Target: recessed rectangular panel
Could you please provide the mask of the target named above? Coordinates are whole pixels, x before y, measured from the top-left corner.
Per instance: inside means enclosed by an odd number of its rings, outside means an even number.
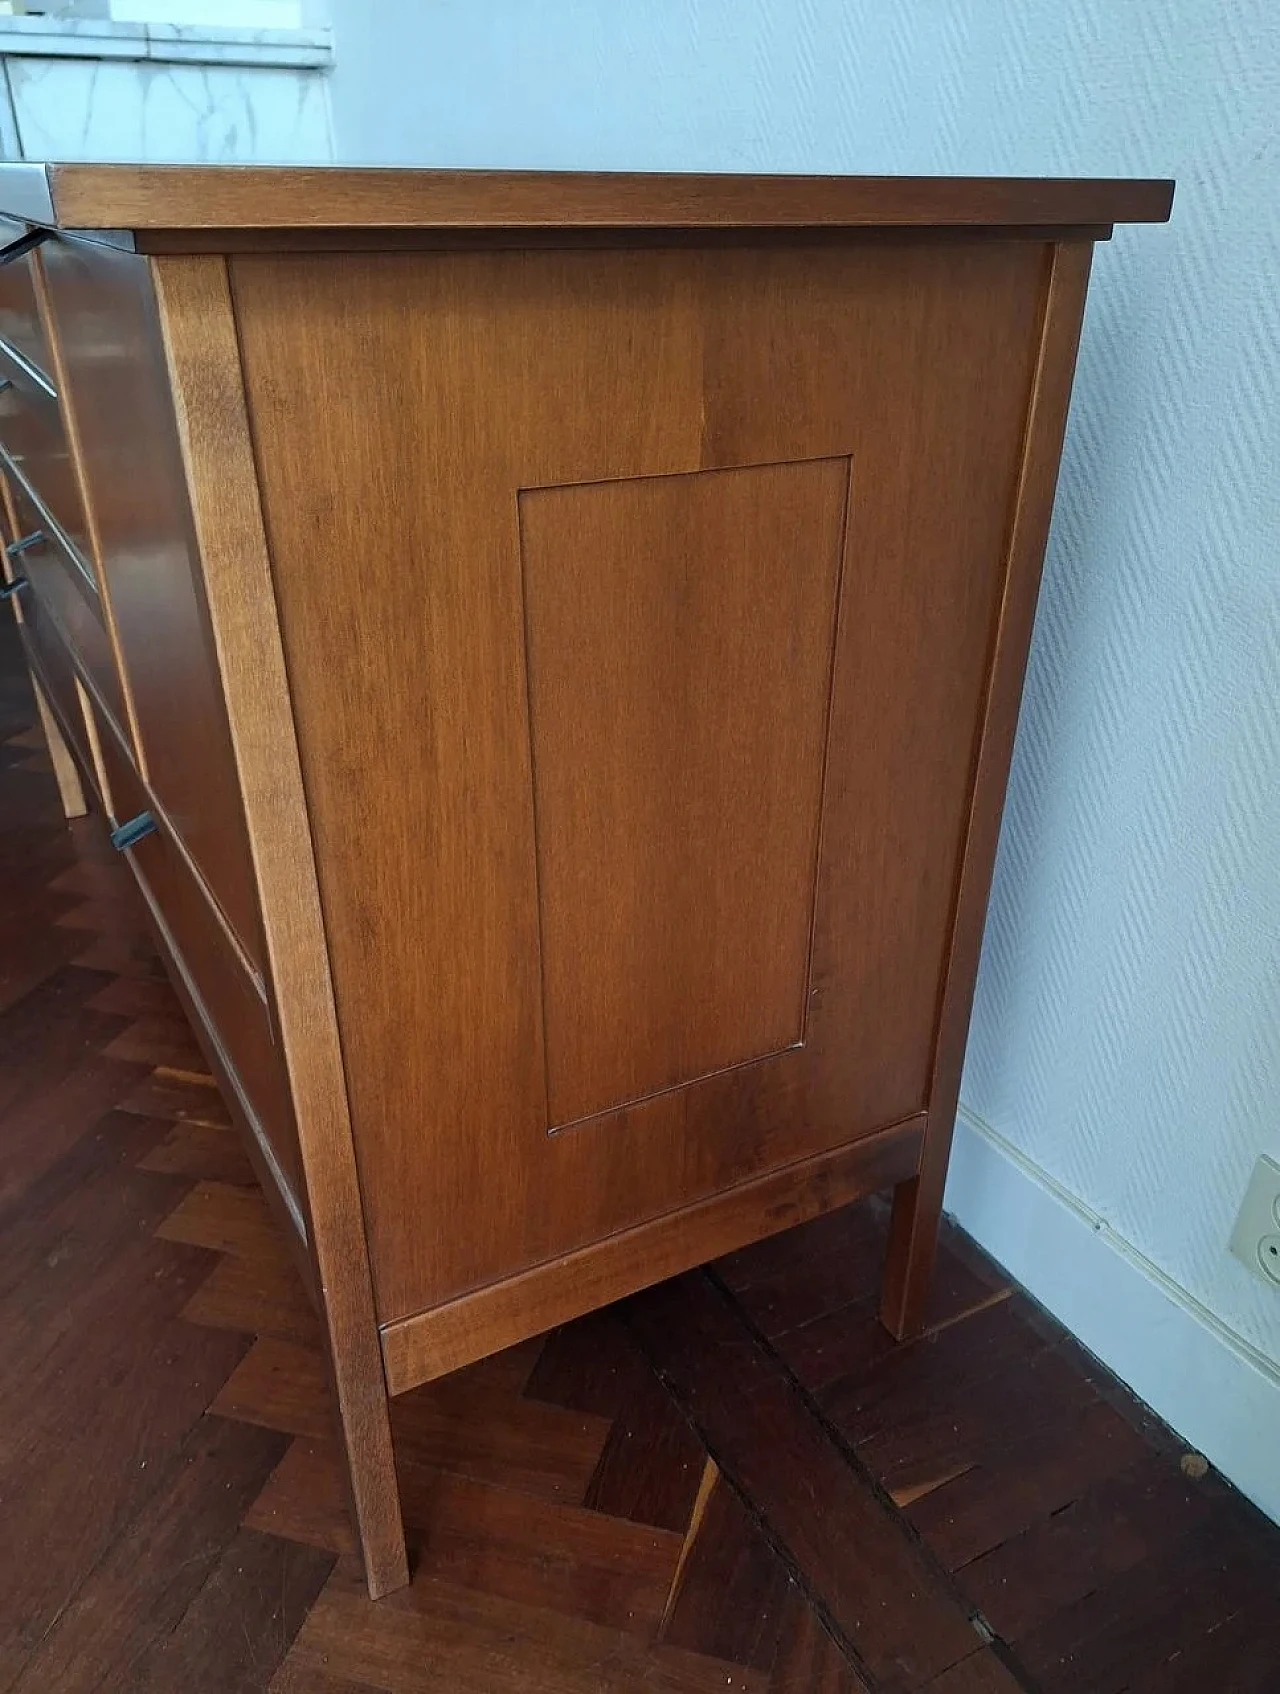
[[[557,1128],[799,1044],[803,1040],[830,680],[848,485],[848,459],[836,458],[522,490],[520,500],[549,1125]]]

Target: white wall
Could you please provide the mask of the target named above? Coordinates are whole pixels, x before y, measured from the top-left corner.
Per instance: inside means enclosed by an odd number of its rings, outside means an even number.
[[[1280,1514],[1280,1472],[1256,1410],[1280,1383],[1280,1301],[1225,1254],[1233,1214],[1258,1150],[1280,1151],[1280,191],[1280,10],[1269,0],[1151,0],[1139,6],[1108,0],[653,0],[638,6],[610,0],[386,0],[373,13],[357,0],[331,0],[338,58],[331,94],[339,153],[369,161],[600,168],[1177,175],[1173,225],[1123,231],[1099,253],[981,975],[951,1202],[1037,1293],[1252,1494]]]

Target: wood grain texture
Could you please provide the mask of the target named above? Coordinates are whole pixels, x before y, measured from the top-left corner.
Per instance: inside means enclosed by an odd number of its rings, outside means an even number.
[[[244,167],[229,168],[67,164],[46,166],[55,219],[64,228],[143,230],[148,228],[437,227],[863,227],[1089,224],[1165,220],[1170,213],[1172,182],[1114,179],[849,177],[588,173]],[[0,175],[0,209],[4,206],[4,178]]]
[[[50,322],[59,352],[63,397],[81,465],[90,526],[130,715],[138,767],[244,948],[261,970],[260,924],[236,775],[199,571],[147,261],[97,244],[64,240],[51,244],[43,260]]]
[[[728,1302],[703,1275],[693,1275],[638,1296],[627,1308],[626,1318],[661,1378],[692,1422],[719,1468],[741,1494],[754,1502],[785,1550],[791,1571],[822,1603],[826,1621],[871,1683],[912,1688],[970,1654],[976,1643],[960,1594],[946,1592],[921,1549],[904,1536],[888,1505],[859,1483],[855,1472],[812,1415],[802,1395],[777,1372]],[[801,1465],[823,1509],[811,1514],[782,1482],[781,1453]]]
[[[46,698],[34,673],[31,680],[42,729],[55,775],[64,816],[69,819],[84,816],[88,808],[79,769],[53,709]]]
[[[831,671],[848,490],[848,460],[827,460],[522,491],[519,497],[549,1128],[565,1126],[720,1070],[772,1055],[804,1041]]]
[[[1049,529],[1092,256],[1091,243],[1055,246],[1009,533],[1001,603],[975,767],[971,808],[957,888],[955,917],[940,1006],[938,1033],[928,1097],[929,1132],[921,1172],[897,1192],[885,1277],[883,1319],[895,1336],[908,1336],[919,1328],[926,1304],[982,938],[1042,566]]]
[[[316,1285],[322,1290],[327,1347],[369,1589],[382,1593],[408,1580],[386,1397],[324,930],[239,370],[239,356],[225,266],[212,260],[157,261],[154,278],[213,630],[262,912],[276,1023],[294,1108]]]
[[[0,978],[23,970],[27,990],[0,1012],[0,1126],[9,1196],[0,1231],[0,1331],[7,1367],[0,1390],[7,1534],[0,1542],[0,1679],[17,1694],[127,1689],[349,1694],[394,1690],[674,1689],[792,1694],[989,1694],[1041,1690],[1273,1694],[1280,1536],[1215,1476],[1183,1476],[1180,1445],[1015,1290],[995,1317],[982,1298],[1001,1279],[948,1230],[937,1285],[949,1293],[926,1339],[896,1347],[876,1325],[872,1271],[887,1230],[887,1206],[850,1207],[743,1250],[713,1268],[730,1328],[709,1339],[703,1302],[671,1301],[656,1325],[673,1399],[611,1308],[395,1401],[405,1517],[416,1568],[412,1615],[362,1595],[317,1330],[276,1336],[285,1347],[249,1345],[307,1301],[209,1078],[107,1059],[104,1048],[173,1014],[124,864],[94,818],[63,826],[12,629],[0,628],[0,861],[22,865],[21,890],[0,883]],[[882,1435],[852,1450],[805,1374],[799,1340],[821,1325],[850,1377],[881,1378],[876,1429],[915,1446],[922,1470],[944,1477],[960,1431],[967,1496],[943,1481],[904,1510],[876,1490],[872,1465]],[[1106,1429],[1094,1420],[1071,1436],[1061,1411],[1090,1394],[1138,1439],[1137,1458],[1107,1477],[1097,1467]],[[939,1605],[982,1618],[936,1675]],[[695,1393],[704,1434],[723,1418],[733,1481],[726,1481],[686,1416]],[[889,1581],[904,1551],[925,1580],[914,1594]],[[947,1564],[992,1533],[1006,1539],[951,1572]],[[42,937],[119,965],[68,963]],[[835,1452],[846,1474],[837,1487],[816,1455]],[[905,1663],[896,1650],[905,1622],[918,1636]],[[789,1326],[770,1344],[754,1318]]]
[[[852,1145],[759,1177],[681,1211],[671,1213],[606,1239],[382,1329],[382,1346],[390,1392],[394,1394],[562,1322],[714,1257],[904,1179],[898,1173],[917,1167],[922,1152],[923,1119],[913,1118]]]
[[[129,851],[129,862],[164,932],[164,939],[193,1002],[198,1028],[215,1046],[215,1056],[225,1083],[275,1166],[273,1181],[283,1189],[291,1215],[300,1216],[301,1173],[295,1132],[279,1055],[274,1045],[263,986],[244,959],[222,917],[187,864],[164,819],[159,829]],[[148,795],[111,730],[99,725],[98,744],[114,823],[122,823],[148,809]]]
[[[53,356],[37,296],[34,258],[29,254],[0,268],[0,340],[14,350],[22,361],[49,389],[56,390]],[[5,234],[5,241],[16,239],[22,231],[8,227]],[[5,374],[10,374],[8,367],[13,361],[7,359]]]
[[[92,573],[94,566],[77,472],[73,462],[59,404],[6,349],[6,344],[0,344],[0,438],[77,554]]]
[[[9,492],[7,504],[14,539],[38,533],[40,538],[20,556],[20,574],[26,577],[29,587],[22,591],[22,615],[31,640],[37,647],[47,639],[66,650],[99,704],[125,737],[128,705],[123,692],[100,597],[83,561],[66,547],[23,478],[20,467],[6,459],[0,443],[0,458]]]
[[[909,1116],[925,1105],[977,728],[1046,274],[1046,248],[1005,241],[946,248],[888,242],[864,250],[424,255],[230,261],[272,556],[330,944],[381,1320],[390,1322]],[[799,459],[849,460],[852,490],[830,722],[805,1047],[711,1077],[549,1138],[539,963],[537,850],[517,492],[622,477],[665,477]],[[585,834],[562,874],[590,885],[627,864],[591,869],[595,843]],[[729,601],[739,626],[696,637],[750,651],[752,610]],[[751,838],[737,840],[719,874],[752,883]],[[705,605],[735,567],[718,551],[705,555]],[[332,592],[353,558],[361,559],[359,593]],[[567,741],[563,769],[537,781],[573,782]],[[738,991],[722,973],[715,988],[729,1007]],[[655,639],[657,612],[629,640]],[[678,667],[652,684],[678,690]]]

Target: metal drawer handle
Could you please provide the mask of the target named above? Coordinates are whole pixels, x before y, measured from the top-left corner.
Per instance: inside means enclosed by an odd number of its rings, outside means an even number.
[[[7,391],[15,386],[12,378],[0,378],[0,392]]]
[[[6,556],[10,559],[16,558],[33,547],[43,543],[47,540],[45,532],[40,528],[25,535],[6,545],[5,550]]]
[[[44,229],[35,229],[18,238],[0,250],[0,266],[9,264],[41,244],[51,238],[52,231]]]
[[[150,811],[143,811],[120,825],[111,832],[110,839],[113,846],[120,851],[126,851],[140,841],[157,830],[157,824]]]
[[[20,591],[28,586],[28,578],[17,574],[11,581],[0,583],[0,601],[6,601],[17,595]]]

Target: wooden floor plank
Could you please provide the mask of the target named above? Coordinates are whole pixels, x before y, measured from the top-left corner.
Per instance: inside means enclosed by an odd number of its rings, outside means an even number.
[[[667,1387],[697,1428],[712,1457],[750,1503],[772,1541],[784,1551],[794,1573],[871,1675],[892,1685],[916,1686],[972,1653],[975,1635],[964,1608],[890,1509],[835,1445],[797,1390],[762,1349],[735,1310],[706,1277],[695,1272],[629,1301],[626,1318]],[[798,1473],[806,1479],[799,1495],[788,1479]]]
[[[526,1396],[612,1420],[618,1416],[634,1395],[642,1390],[650,1373],[647,1364],[611,1307],[553,1331],[545,1340],[525,1387]]]
[[[60,1074],[52,1075],[45,1087],[5,1114],[5,1133],[0,1145],[0,1214],[11,1209],[35,1180],[53,1165],[134,1086],[142,1073],[141,1065],[108,1056],[104,1050],[90,1049]]]
[[[318,1317],[283,1241],[278,1238],[274,1256],[249,1257],[226,1254],[196,1290],[183,1312],[188,1321],[291,1342],[318,1351],[321,1343]]]
[[[251,1189],[257,1185],[254,1170],[240,1138],[231,1126],[185,1118],[174,1122],[161,1143],[141,1162],[144,1169]]]
[[[704,1468],[703,1447],[674,1403],[650,1374],[640,1381],[609,1430],[599,1462],[585,1491],[584,1504],[596,1511],[683,1533],[687,1526]]]
[[[153,1645],[136,1666],[131,1686],[139,1694],[253,1694],[266,1688],[286,1655],[333,1566],[332,1557],[317,1550],[241,1528],[227,1547],[174,1630]]]
[[[1102,1585],[1154,1555],[1163,1545],[1204,1528],[1215,1510],[1211,1498],[1164,1455],[1144,1452],[1135,1465],[1081,1493],[1066,1507],[1039,1518],[963,1568],[962,1587],[996,1631],[1007,1640],[1017,1640]]]
[[[335,1572],[300,1633],[294,1652],[297,1664],[394,1694],[638,1694],[737,1694],[765,1694],[767,1683],[760,1675],[672,1648],[650,1647],[629,1634],[435,1580],[423,1580],[375,1605],[367,1601],[358,1570],[344,1562]]]
[[[778,1646],[768,1683],[769,1694],[876,1694],[870,1684],[860,1676],[822,1622],[797,1585],[793,1584],[785,1602]]]
[[[1257,1611],[1273,1617],[1280,1614],[1280,1561],[1273,1557],[1260,1561],[1255,1543],[1233,1522],[1216,1520],[1197,1536],[1175,1542],[1065,1607],[1017,1642],[1017,1652],[1046,1694],[1129,1694],[1136,1665],[1146,1665],[1151,1676],[1175,1659],[1189,1654],[1213,1659],[1213,1638],[1242,1611]],[[1221,1687],[1234,1689],[1224,1664]]]
[[[392,1424],[397,1456],[402,1463],[412,1463],[570,1504],[581,1502],[611,1430],[605,1420],[512,1396],[492,1396],[482,1390],[469,1391],[443,1379],[392,1401]]]
[[[144,1115],[175,1119],[205,1125],[230,1127],[232,1122],[229,1112],[211,1079],[200,1081],[182,1079],[163,1072],[152,1072],[119,1102],[120,1109],[139,1112]]]
[[[911,1502],[905,1512],[940,1559],[953,1571],[971,1562],[1036,1522],[1066,1508],[1099,1481],[1121,1473],[1143,1456],[1142,1439],[1113,1408],[1099,1400],[1076,1411],[1069,1407],[998,1450],[989,1451],[966,1473]]]
[[[167,1065],[178,1068],[199,1069],[204,1065],[203,1055],[189,1027],[179,1015],[157,1016],[148,1015],[134,1019],[104,1050],[109,1057],[141,1062],[153,1067]]]
[[[333,1430],[323,1358],[319,1349],[270,1337],[258,1337],[225,1381],[209,1408],[215,1415],[256,1424],[288,1434],[319,1440],[326,1440]]]
[[[280,1241],[279,1229],[261,1190],[219,1181],[200,1181],[185,1196],[157,1232],[165,1240],[204,1247],[214,1251],[254,1259],[269,1258],[278,1252]]]
[[[720,1477],[713,1487],[681,1570],[678,1589],[668,1610],[661,1638],[669,1644],[765,1672],[775,1664],[785,1606],[793,1586],[791,1574],[732,1488]]]
[[[966,1659],[944,1672],[928,1684],[928,1694],[1018,1694],[1026,1685],[991,1648],[982,1648]]]
[[[283,1438],[262,1430],[207,1417],[196,1425],[157,1490],[84,1581],[32,1655],[16,1686],[17,1694],[92,1694],[131,1687],[140,1658],[175,1628],[240,1526],[240,1519],[281,1454]]]

